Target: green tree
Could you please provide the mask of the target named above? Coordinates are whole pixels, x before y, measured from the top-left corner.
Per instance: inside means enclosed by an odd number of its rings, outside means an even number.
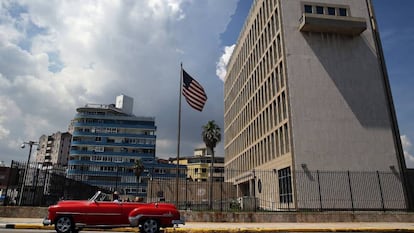
[[[141,184],[140,180],[140,177],[145,168],[143,163],[141,159],[139,157],[136,161],[135,159],[134,168],[133,167],[134,171],[134,172],[137,178],[137,196],[138,194],[138,190],[140,182]]]
[[[207,124],[203,126],[202,137],[207,149],[210,149],[211,153],[210,175],[210,201],[209,206],[211,210],[212,208],[213,194],[213,182],[214,162],[214,149],[216,146],[221,140],[221,131],[220,127],[216,124],[214,120],[212,120],[207,122]]]

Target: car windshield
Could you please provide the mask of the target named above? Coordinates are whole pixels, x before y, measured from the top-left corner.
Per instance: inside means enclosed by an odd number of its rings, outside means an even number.
[[[107,194],[100,191],[97,192],[93,195],[95,196],[93,196],[88,200],[91,201],[108,201],[110,200],[110,196]]]

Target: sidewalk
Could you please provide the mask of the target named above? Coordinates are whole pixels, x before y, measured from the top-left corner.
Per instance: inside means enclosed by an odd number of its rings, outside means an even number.
[[[184,225],[181,225],[177,228],[168,228],[164,229],[165,233],[193,232],[194,233],[220,233],[235,232],[251,233],[282,232],[414,232],[414,223],[386,222],[359,222],[361,223],[349,222],[323,223],[225,223],[221,222],[217,223],[209,222],[189,222]],[[41,218],[0,218],[0,228],[27,229],[41,229],[54,230],[53,226],[43,226]],[[137,228],[117,228],[113,231],[126,232],[136,232]]]
[[[271,232],[414,232],[414,223],[406,223],[372,222],[363,222],[359,223],[351,222],[321,223],[222,223],[190,222],[185,225],[175,229],[169,228],[165,230],[166,233],[173,232],[193,232],[197,233],[206,232],[217,233],[234,232],[242,232],[246,233],[251,232],[258,232],[262,233]]]

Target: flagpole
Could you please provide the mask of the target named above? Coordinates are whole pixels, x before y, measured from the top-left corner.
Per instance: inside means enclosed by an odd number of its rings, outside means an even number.
[[[179,97],[178,119],[178,128],[177,139],[177,143],[176,168],[176,196],[175,194],[176,199],[175,201],[178,208],[179,208],[178,203],[179,185],[179,172],[180,152],[180,148],[181,120],[181,101],[183,76],[183,67],[181,62],[180,76],[180,80]]]

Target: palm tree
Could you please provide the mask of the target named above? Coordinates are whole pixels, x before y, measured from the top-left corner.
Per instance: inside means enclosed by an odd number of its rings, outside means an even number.
[[[141,159],[139,157],[136,161],[135,159],[134,170],[134,172],[137,178],[137,188],[138,186],[139,188],[140,178],[140,177],[145,168]],[[138,193],[138,188],[137,189],[137,195]]]
[[[212,120],[207,122],[207,124],[203,126],[202,137],[207,149],[210,149],[211,153],[210,177],[210,201],[209,206],[211,210],[212,208],[213,185],[213,181],[214,153],[214,148],[216,147],[217,143],[221,141],[221,136],[220,127],[216,124],[214,120]]]

